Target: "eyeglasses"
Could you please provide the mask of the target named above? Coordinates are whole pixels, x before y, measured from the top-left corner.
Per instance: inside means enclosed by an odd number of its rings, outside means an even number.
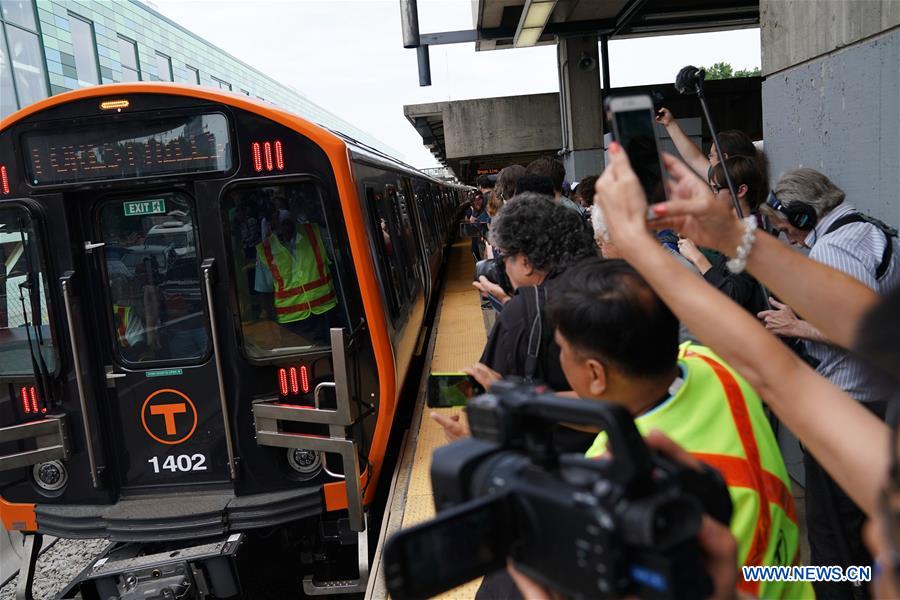
[[[710,186],[714,194],[718,194],[724,187],[719,185],[718,184],[714,182],[710,182]]]

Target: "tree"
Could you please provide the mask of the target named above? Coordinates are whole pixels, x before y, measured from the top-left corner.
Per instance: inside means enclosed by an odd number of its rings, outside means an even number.
[[[729,63],[725,62],[719,62],[705,68],[706,72],[705,80],[716,80],[736,78],[760,76],[761,72],[758,66],[752,69],[740,69],[735,71]]]

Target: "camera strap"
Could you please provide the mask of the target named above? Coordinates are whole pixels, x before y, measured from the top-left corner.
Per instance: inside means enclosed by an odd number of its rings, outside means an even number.
[[[543,334],[542,309],[546,299],[546,292],[543,286],[532,286],[531,291],[524,294],[526,301],[526,313],[531,323],[529,334],[524,374],[525,382],[532,382],[536,374]]]

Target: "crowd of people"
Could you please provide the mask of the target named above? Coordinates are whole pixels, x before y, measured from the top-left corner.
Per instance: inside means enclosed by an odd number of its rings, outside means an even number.
[[[475,260],[495,260],[508,281],[481,276],[473,283],[498,313],[480,361],[464,370],[487,389],[498,379],[516,377],[568,396],[618,403],[629,411],[649,444],[689,462],[700,461],[721,471],[735,507],[729,532],[705,522],[700,537],[718,597],[844,598],[895,597],[900,591],[900,470],[895,413],[900,404],[900,246],[896,230],[858,210],[827,175],[805,167],[788,171],[771,184],[767,158],[744,132],[722,131],[719,156],[714,147],[706,155],[681,129],[669,110],[661,109],[656,120],[666,128],[681,158],[665,154],[668,201],[650,205],[625,151],[613,142],[603,174],[586,177],[570,190],[562,163],[552,157],[505,168],[495,178],[479,177],[480,192],[466,218],[484,223],[488,234],[473,241]],[[738,567],[799,565],[876,566],[876,582],[746,581]],[[779,421],[798,437],[804,452],[806,525],[811,556],[800,556],[800,527],[788,472],[771,426]],[[484,579],[478,598],[550,597],[554,595],[511,567]],[[606,450],[605,434],[560,427],[555,442],[561,450],[602,457]],[[432,413],[452,440],[469,434],[465,420]],[[732,199],[726,168],[737,198]]]

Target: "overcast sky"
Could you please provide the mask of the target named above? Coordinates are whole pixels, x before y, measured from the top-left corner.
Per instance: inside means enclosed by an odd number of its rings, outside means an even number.
[[[476,53],[474,43],[431,47],[432,87],[419,88],[415,51],[403,49],[398,0],[152,0],[151,5],[164,15],[278,81],[291,86],[316,103],[366,131],[403,154],[402,159],[420,168],[438,165],[402,113],[405,104],[558,91],[555,46]],[[614,41],[610,42],[611,86],[671,83],[678,70],[686,64],[707,65],[724,60],[739,69],[760,66],[759,29],[728,32]],[[421,33],[473,28],[471,0],[418,0]]]

